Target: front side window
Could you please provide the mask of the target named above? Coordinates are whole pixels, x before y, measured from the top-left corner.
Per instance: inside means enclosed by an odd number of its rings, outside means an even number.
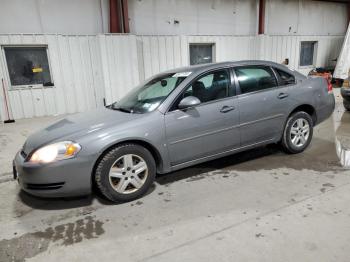
[[[300,60],[299,62],[300,66],[314,66],[316,48],[317,42],[315,41],[302,41],[300,47]]]
[[[282,70],[276,69],[275,67],[275,70],[276,72],[279,77],[280,81],[280,85],[284,85],[295,84],[295,77],[292,75]]]
[[[31,47],[4,47],[4,51],[6,59],[10,80],[12,86],[29,86],[34,85],[53,86],[50,71],[47,53],[47,47]]]
[[[272,88],[277,86],[277,82],[275,77],[273,73],[269,67],[259,66],[248,66],[246,67],[241,67],[235,68],[235,72],[240,86],[241,92],[243,94],[262,90]]]
[[[220,70],[213,72],[209,73],[195,80],[186,90],[183,97],[190,96],[195,96],[203,103],[224,98],[233,95],[230,89],[230,81],[229,72],[226,70]]]
[[[184,72],[182,73],[175,73],[163,74],[152,79],[146,83],[128,93],[126,96],[119,101],[114,103],[109,107],[114,110],[119,110],[124,112],[133,113],[145,113],[153,111],[159,106],[178,85],[192,72]]]

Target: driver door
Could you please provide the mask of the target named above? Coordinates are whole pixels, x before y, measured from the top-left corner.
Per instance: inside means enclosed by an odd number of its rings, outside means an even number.
[[[204,74],[199,77],[190,84],[176,103],[178,104],[183,97],[192,95],[196,97],[202,102],[197,106],[183,110],[179,110],[174,104],[173,110],[168,112],[165,116],[165,123],[168,148],[172,166],[178,165],[224,152],[240,146],[239,121],[239,114],[235,95],[235,91],[231,75],[229,69],[221,69]]]

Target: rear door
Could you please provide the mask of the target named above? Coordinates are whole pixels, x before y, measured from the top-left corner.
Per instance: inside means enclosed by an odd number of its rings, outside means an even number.
[[[187,87],[175,103],[172,109],[165,116],[165,122],[168,147],[172,165],[175,166],[182,163],[220,153],[240,146],[239,121],[239,114],[237,108],[237,101],[233,84],[233,77],[228,69],[220,69],[203,74],[196,79]],[[195,96],[201,101],[200,105],[184,110],[178,110],[177,105],[184,96]]]
[[[238,87],[238,101],[240,122],[241,144],[243,146],[247,146],[276,140],[282,135],[286,115],[289,111],[288,101],[289,97],[288,90],[289,86],[279,86],[278,77],[274,71],[268,66],[255,65],[251,66],[234,67],[234,70]]]

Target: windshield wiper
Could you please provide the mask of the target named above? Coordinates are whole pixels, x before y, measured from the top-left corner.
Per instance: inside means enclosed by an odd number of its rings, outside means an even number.
[[[129,109],[120,107],[112,107],[114,106],[110,107],[114,110],[118,110],[122,112],[131,113],[133,113],[133,111]]]

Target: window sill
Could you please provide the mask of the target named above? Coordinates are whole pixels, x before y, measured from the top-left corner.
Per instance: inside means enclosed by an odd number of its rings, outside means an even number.
[[[300,64],[298,68],[301,69],[307,69],[316,68],[316,66],[314,65],[312,65],[300,66]]]
[[[10,87],[9,91],[28,90],[32,90],[43,89],[55,88],[55,86],[41,86],[43,85],[36,86],[28,85],[26,86],[17,86],[13,87],[15,86]]]

